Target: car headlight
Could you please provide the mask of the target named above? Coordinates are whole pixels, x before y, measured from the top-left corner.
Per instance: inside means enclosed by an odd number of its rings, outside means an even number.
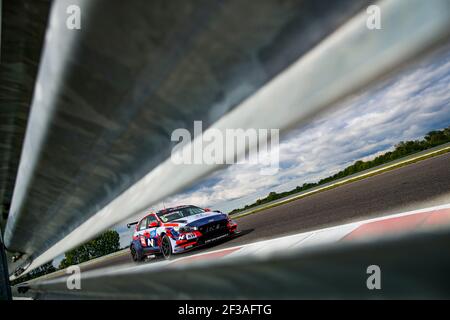
[[[180,228],[180,232],[183,233],[192,232],[197,230],[197,227],[187,226],[182,227]]]

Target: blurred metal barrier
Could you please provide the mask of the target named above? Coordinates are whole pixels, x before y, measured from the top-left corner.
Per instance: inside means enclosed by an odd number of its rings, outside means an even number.
[[[383,238],[376,241],[319,246],[297,251],[285,250],[273,255],[260,257],[250,256],[246,259],[233,259],[195,263],[184,265],[171,264],[162,266],[149,264],[130,268],[93,270],[81,274],[81,290],[68,290],[66,276],[50,280],[37,280],[14,287],[14,296],[24,296],[39,299],[318,299],[444,299],[450,299],[450,255],[446,254],[450,240],[450,233],[440,231],[432,233],[422,233],[400,238]],[[380,289],[371,289],[366,285],[371,274],[366,270],[374,264],[380,268]]]
[[[170,141],[170,133],[177,128],[187,128],[192,131],[193,120],[203,120],[205,129],[253,93],[315,45],[364,6],[365,1],[338,0],[331,4],[297,0],[281,1],[266,0],[257,2],[227,1],[152,1],[134,0],[132,4],[117,0],[75,1],[60,0],[53,3],[30,116],[24,146],[5,233],[5,241],[9,250],[21,257],[10,266],[11,273],[46,251],[168,158],[174,143]],[[82,30],[70,30],[65,27],[68,4],[80,6]],[[104,217],[102,224],[85,234],[90,237],[113,223],[116,218]],[[122,213],[121,219],[144,207],[142,203]],[[174,181],[171,186],[179,191],[183,186]],[[313,32],[308,26],[313,20],[316,24]],[[151,189],[159,190],[156,180]]]
[[[9,276],[7,267],[7,263],[3,240],[0,233],[0,301],[3,300],[10,300],[11,298],[11,290],[9,280]]]
[[[132,6],[121,1],[77,1],[54,1],[10,212],[5,231],[5,243],[10,251],[24,253],[19,262],[30,266],[13,265],[9,271],[23,274],[80,244],[128,217],[173,194],[221,167],[217,165],[176,165],[168,159],[173,143],[169,140],[172,130],[182,127],[191,128],[193,120],[203,120],[207,127],[223,130],[230,128],[276,128],[284,132],[307,121],[313,116],[446,43],[450,34],[450,2],[446,0],[386,0],[379,3],[383,17],[381,30],[369,30],[366,26],[367,14],[363,11],[347,21],[368,3],[348,1],[327,2],[323,16],[315,16],[324,5],[314,5],[314,1],[261,1],[249,3],[240,1],[198,2],[137,2]],[[200,285],[203,289],[188,298],[203,297],[219,292],[216,297],[248,297],[256,291],[247,292],[244,287],[259,288],[257,297],[274,297],[284,286],[289,282],[292,290],[297,288],[290,279],[297,272],[298,283],[314,295],[324,291],[330,298],[337,283],[327,278],[326,266],[342,258],[341,276],[346,279],[370,259],[368,253],[375,254],[390,267],[398,268],[407,242],[387,243],[382,251],[377,243],[353,248],[324,248],[320,251],[264,260],[217,266],[215,275]],[[173,297],[199,281],[205,265],[188,271],[172,270],[169,277],[162,272],[145,286],[140,278],[139,290],[159,289],[156,297]],[[114,274],[114,286],[100,274],[88,279],[83,295],[106,296],[106,285],[111,297],[130,288],[129,283],[138,283],[139,268],[132,273]],[[65,11],[69,2],[81,6],[84,22],[81,31],[65,29]],[[42,295],[44,290],[61,293],[62,283],[38,284],[35,289]],[[315,271],[323,284],[331,284],[322,291],[312,290]],[[425,238],[423,243],[441,246],[448,235],[437,238]],[[303,26],[313,23],[321,31],[316,34]],[[356,296],[361,291],[349,284],[349,296]],[[402,254],[391,261],[393,250],[401,250]],[[246,280],[252,271],[256,281]],[[130,30],[141,30],[136,35],[130,36]],[[306,46],[294,43],[305,39]],[[241,148],[236,155],[241,156],[246,150]],[[422,272],[421,266],[409,273]],[[308,11],[317,20],[308,19]],[[226,283],[233,280],[233,289]]]
[[[0,82],[0,191],[0,228],[3,233],[10,207],[24,136],[40,60],[50,4],[50,0],[37,0],[31,3],[25,0],[18,0],[12,1],[4,0],[0,2],[1,10],[1,23]]]

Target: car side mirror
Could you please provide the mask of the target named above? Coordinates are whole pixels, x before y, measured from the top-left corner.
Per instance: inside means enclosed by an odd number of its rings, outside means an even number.
[[[159,223],[157,222],[151,222],[148,226],[149,228],[158,227],[159,225]]]
[[[205,213],[206,212],[210,212],[212,210],[209,208],[204,208]]]

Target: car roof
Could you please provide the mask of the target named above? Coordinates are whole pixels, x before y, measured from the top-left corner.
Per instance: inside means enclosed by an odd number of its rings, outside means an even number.
[[[138,223],[139,223],[146,218],[151,215],[156,215],[158,218],[158,214],[168,213],[171,212],[181,209],[191,207],[197,207],[193,205],[181,205],[179,206],[178,206],[162,209],[158,211],[153,211],[144,216],[142,219],[140,219]]]
[[[157,212],[156,213],[158,214],[172,212],[180,209],[192,207],[197,207],[193,205],[181,205],[179,206],[167,208],[160,210]]]

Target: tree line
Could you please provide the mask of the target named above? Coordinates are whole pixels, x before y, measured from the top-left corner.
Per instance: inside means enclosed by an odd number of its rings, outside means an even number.
[[[13,285],[23,282],[66,268],[71,265],[76,265],[120,250],[120,237],[118,232],[114,230],[108,230],[96,238],[85,243],[76,248],[65,253],[65,256],[59,265],[59,268],[55,268],[53,264],[53,260],[44,264],[41,266],[31,271],[27,274],[10,282]]]
[[[279,193],[275,192],[271,192],[264,198],[256,200],[254,203],[233,210],[229,213],[232,214],[237,213],[291,195],[337,180],[392,161],[422,151],[450,142],[450,126],[444,129],[432,131],[426,134],[424,138],[420,140],[408,141],[402,141],[396,145],[393,151],[390,151],[376,157],[373,160],[365,161],[360,160],[331,176],[322,179],[314,183],[306,183],[289,191]]]

